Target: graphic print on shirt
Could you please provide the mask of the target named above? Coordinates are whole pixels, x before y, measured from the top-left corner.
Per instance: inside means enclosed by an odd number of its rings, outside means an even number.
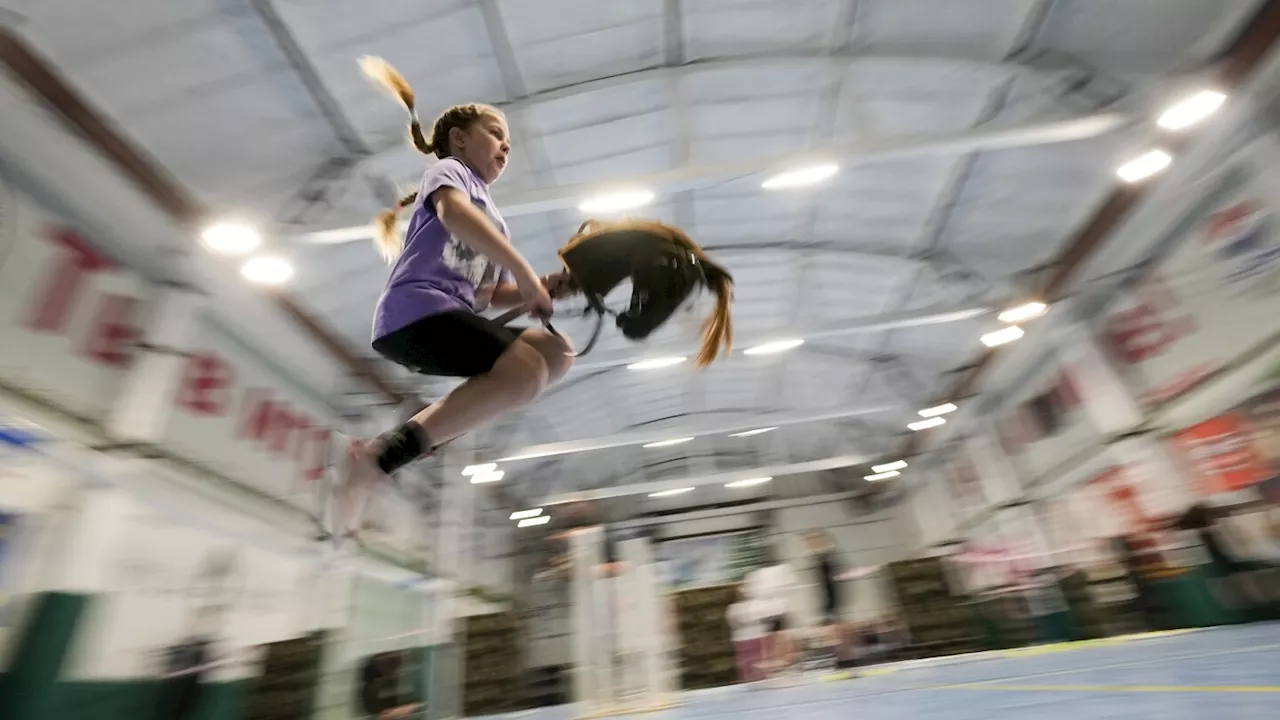
[[[468,281],[475,289],[475,300],[473,308],[477,312],[485,310],[491,301],[496,284],[498,266],[484,255],[451,233],[443,248],[442,259],[445,265]],[[508,235],[505,223],[488,205],[473,198],[473,203],[485,212],[488,217],[503,234]]]

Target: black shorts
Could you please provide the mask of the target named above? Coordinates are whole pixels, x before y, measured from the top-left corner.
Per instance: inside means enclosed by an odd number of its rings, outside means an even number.
[[[527,327],[507,327],[468,311],[451,311],[424,318],[375,340],[371,345],[379,355],[414,372],[427,375],[457,377],[473,377],[489,371],[499,358]]]

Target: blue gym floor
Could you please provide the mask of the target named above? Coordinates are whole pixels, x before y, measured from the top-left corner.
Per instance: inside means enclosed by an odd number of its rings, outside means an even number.
[[[1231,720],[1238,718],[1280,718],[1280,622],[1133,636],[869,667],[861,678],[849,679],[812,675],[799,677],[793,686],[776,688],[734,686],[682,694],[684,704],[672,710],[637,717],[689,720],[720,718],[727,720],[906,720],[928,719],[983,720],[1022,718],[1077,720],[1088,718]],[[555,707],[503,716],[525,720],[567,720],[576,716],[571,707]]]

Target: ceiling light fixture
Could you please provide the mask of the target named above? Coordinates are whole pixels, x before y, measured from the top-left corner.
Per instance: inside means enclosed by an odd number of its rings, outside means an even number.
[[[1169,130],[1179,131],[1193,126],[1203,121],[1217,112],[1224,103],[1227,97],[1224,93],[1212,90],[1202,90],[1171,105],[1161,114],[1157,122],[1160,127]]]
[[[683,357],[664,357],[640,361],[626,366],[628,370],[638,371],[658,369],[675,366],[685,362],[687,358]]]
[[[243,255],[256,249],[262,244],[262,239],[259,233],[249,226],[232,222],[224,222],[211,225],[202,232],[201,239],[206,248],[213,252],[224,255]]]
[[[997,316],[1000,321],[1009,324],[1016,324],[1040,317],[1047,311],[1047,304],[1037,301],[1030,301],[1003,311]]]
[[[539,517],[542,513],[542,508],[535,508],[533,509],[520,511],[516,511],[511,514],[509,519],[514,520],[524,520]]]
[[[505,475],[504,471],[499,470],[495,471],[475,474],[470,477],[470,484],[484,484],[497,482],[503,479]]]
[[[725,488],[734,488],[734,489],[750,487],[770,482],[773,478],[771,477],[759,477],[730,482],[725,484]]]
[[[728,437],[739,438],[749,437],[766,433],[778,429],[775,425],[772,427],[768,427],[760,428],[739,432],[729,434]]]
[[[908,462],[900,460],[889,463],[872,466],[872,471],[875,473],[882,473],[895,471],[899,471],[908,467]]]
[[[654,498],[660,498],[673,496],[687,493],[693,491],[694,487],[686,487],[682,488],[677,488],[651,493],[647,497]]]
[[[522,528],[547,524],[550,520],[550,516],[541,516],[539,517],[535,517],[522,520],[518,523],[518,527]]]
[[[1168,152],[1161,149],[1153,149],[1121,165],[1116,172],[1118,177],[1128,183],[1134,183],[1148,178],[1167,168],[1172,163],[1172,157]]]
[[[945,418],[939,417],[935,417],[925,420],[909,423],[907,427],[913,431],[921,431],[943,425],[946,421]]]
[[[466,466],[462,471],[462,476],[470,476],[480,474],[494,472],[498,467],[496,463],[485,463],[482,464]]]
[[[743,351],[745,355],[763,355],[781,353],[795,348],[804,344],[804,339],[791,339],[789,340],[783,340],[766,343],[749,348]]]
[[[641,447],[646,448],[659,448],[672,446],[685,443],[694,440],[694,437],[684,437],[682,438],[678,438],[653,442],[645,444]]]
[[[946,403],[939,405],[923,409],[918,411],[918,415],[925,418],[931,418],[947,414],[958,410],[957,406],[952,403]]]
[[[656,196],[653,192],[645,190],[632,190],[606,194],[587,199],[579,204],[579,209],[583,212],[589,214],[604,214],[620,212],[645,206],[653,202]]]
[[[1012,342],[1019,339],[1025,335],[1024,331],[1019,327],[1014,325],[1002,329],[984,334],[981,338],[981,342],[988,347],[994,347]]]
[[[864,478],[866,481],[873,482],[881,481],[891,479],[900,476],[901,473],[897,471],[888,471],[866,476]]]
[[[814,185],[831,178],[838,172],[839,166],[834,163],[824,163],[782,172],[768,178],[762,182],[761,187],[768,190],[789,189]]]
[[[272,256],[258,256],[250,259],[243,264],[240,271],[243,277],[256,284],[267,286],[277,286],[287,282],[293,273],[293,268],[288,262],[281,258]]]

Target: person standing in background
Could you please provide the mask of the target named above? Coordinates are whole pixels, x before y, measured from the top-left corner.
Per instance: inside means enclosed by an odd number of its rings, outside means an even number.
[[[789,634],[790,596],[795,587],[795,577],[790,566],[780,559],[775,549],[770,544],[762,545],[762,557],[765,564],[749,573],[744,581],[747,587],[747,594],[755,604],[766,635],[764,646],[765,654],[762,664],[767,672],[774,672],[794,664],[793,649]]]
[[[726,615],[731,631],[739,673],[740,683],[752,683],[765,679],[760,664],[763,658],[764,629],[758,616],[756,603],[749,597],[745,583],[740,583],[737,587],[737,600],[728,606]]]

